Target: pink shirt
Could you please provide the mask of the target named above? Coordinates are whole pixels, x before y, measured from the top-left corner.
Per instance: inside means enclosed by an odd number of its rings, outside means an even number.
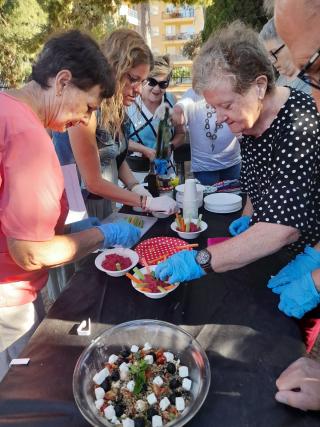
[[[0,93],[0,306],[10,306],[23,304],[35,300],[38,291],[46,284],[48,276],[47,271],[28,272],[19,267],[13,260],[8,252],[6,238],[31,241],[47,241],[52,239],[56,233],[61,234],[68,209],[64,193],[64,184],[62,172],[51,140],[39,119],[31,109],[24,103],[4,93]]]

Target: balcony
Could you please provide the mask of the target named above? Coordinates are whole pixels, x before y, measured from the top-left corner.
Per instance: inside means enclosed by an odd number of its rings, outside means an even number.
[[[193,20],[195,16],[195,12],[194,8],[184,8],[186,9],[181,9],[170,11],[168,11],[162,12],[162,19],[165,20],[179,19],[188,20],[192,19]]]
[[[121,7],[120,5],[119,15],[121,16],[125,16],[128,23],[133,24],[131,25],[137,26],[139,25],[138,12],[135,10],[130,8],[126,5],[122,5]]]
[[[164,37],[164,41],[182,41],[191,40],[196,36],[195,34],[185,33],[177,33],[179,34],[165,35]]]

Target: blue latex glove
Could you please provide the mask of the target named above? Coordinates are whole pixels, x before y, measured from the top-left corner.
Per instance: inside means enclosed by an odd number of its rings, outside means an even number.
[[[101,224],[100,220],[96,217],[90,217],[83,220],[75,222],[70,224],[70,232],[73,233],[80,232],[93,227],[95,226],[99,226]]]
[[[236,236],[245,231],[249,228],[249,225],[251,217],[249,216],[244,215],[237,219],[232,222],[229,227],[229,231],[232,236]]]
[[[309,246],[306,246],[303,253],[299,254],[291,261],[284,267],[273,277],[269,281],[267,286],[275,293],[280,294],[284,286],[292,281],[297,278],[320,267],[320,251],[318,251]]]
[[[320,302],[320,295],[315,286],[312,276],[311,272],[309,272],[295,279],[285,286],[281,294],[280,298],[280,302],[278,308],[286,314],[286,315],[297,318],[302,318],[305,313],[311,310],[317,306]]]
[[[168,161],[165,159],[155,159],[154,161],[156,169],[156,174],[161,175],[166,175],[167,173]]]
[[[130,247],[137,243],[140,237],[141,233],[140,229],[125,221],[118,221],[120,222],[113,223],[103,224],[97,227],[103,234],[104,238],[103,248],[112,247],[110,246],[120,245],[124,247]]]
[[[165,261],[158,264],[155,270],[155,274],[158,279],[162,280],[166,280],[169,278],[168,282],[172,284],[178,282],[182,282],[199,278],[206,274],[204,271],[196,261],[195,258],[197,252],[193,250],[191,251],[185,250],[175,254],[170,257]]]

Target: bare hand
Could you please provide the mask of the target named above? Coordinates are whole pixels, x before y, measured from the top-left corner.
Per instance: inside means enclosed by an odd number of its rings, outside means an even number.
[[[143,155],[149,159],[151,161],[153,161],[155,157],[156,153],[156,150],[146,147],[145,148],[143,152]]]
[[[305,411],[308,410],[320,410],[320,363],[310,359],[303,357],[291,364],[280,376],[277,380],[276,384],[279,390],[275,396],[276,400],[280,402]],[[298,391],[293,391],[294,389],[298,389]]]

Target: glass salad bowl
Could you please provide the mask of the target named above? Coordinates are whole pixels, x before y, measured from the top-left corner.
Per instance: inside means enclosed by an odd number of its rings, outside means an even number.
[[[135,320],[111,327],[98,336],[81,354],[76,364],[73,377],[73,392],[76,403],[80,411],[86,420],[94,426],[104,426],[111,427],[115,425],[96,409],[95,384],[92,378],[104,368],[111,355],[118,355],[125,350],[136,346],[142,348],[147,344],[155,350],[160,348],[168,354],[173,354],[176,359],[180,359],[181,366],[188,367],[188,380],[192,385],[188,395],[189,400],[177,418],[162,424],[167,427],[181,427],[193,418],[201,407],[206,398],[210,385],[211,376],[209,363],[205,352],[197,341],[187,332],[175,325],[157,320]],[[146,421],[145,427],[153,425],[150,421]],[[120,417],[118,425],[123,425]]]

